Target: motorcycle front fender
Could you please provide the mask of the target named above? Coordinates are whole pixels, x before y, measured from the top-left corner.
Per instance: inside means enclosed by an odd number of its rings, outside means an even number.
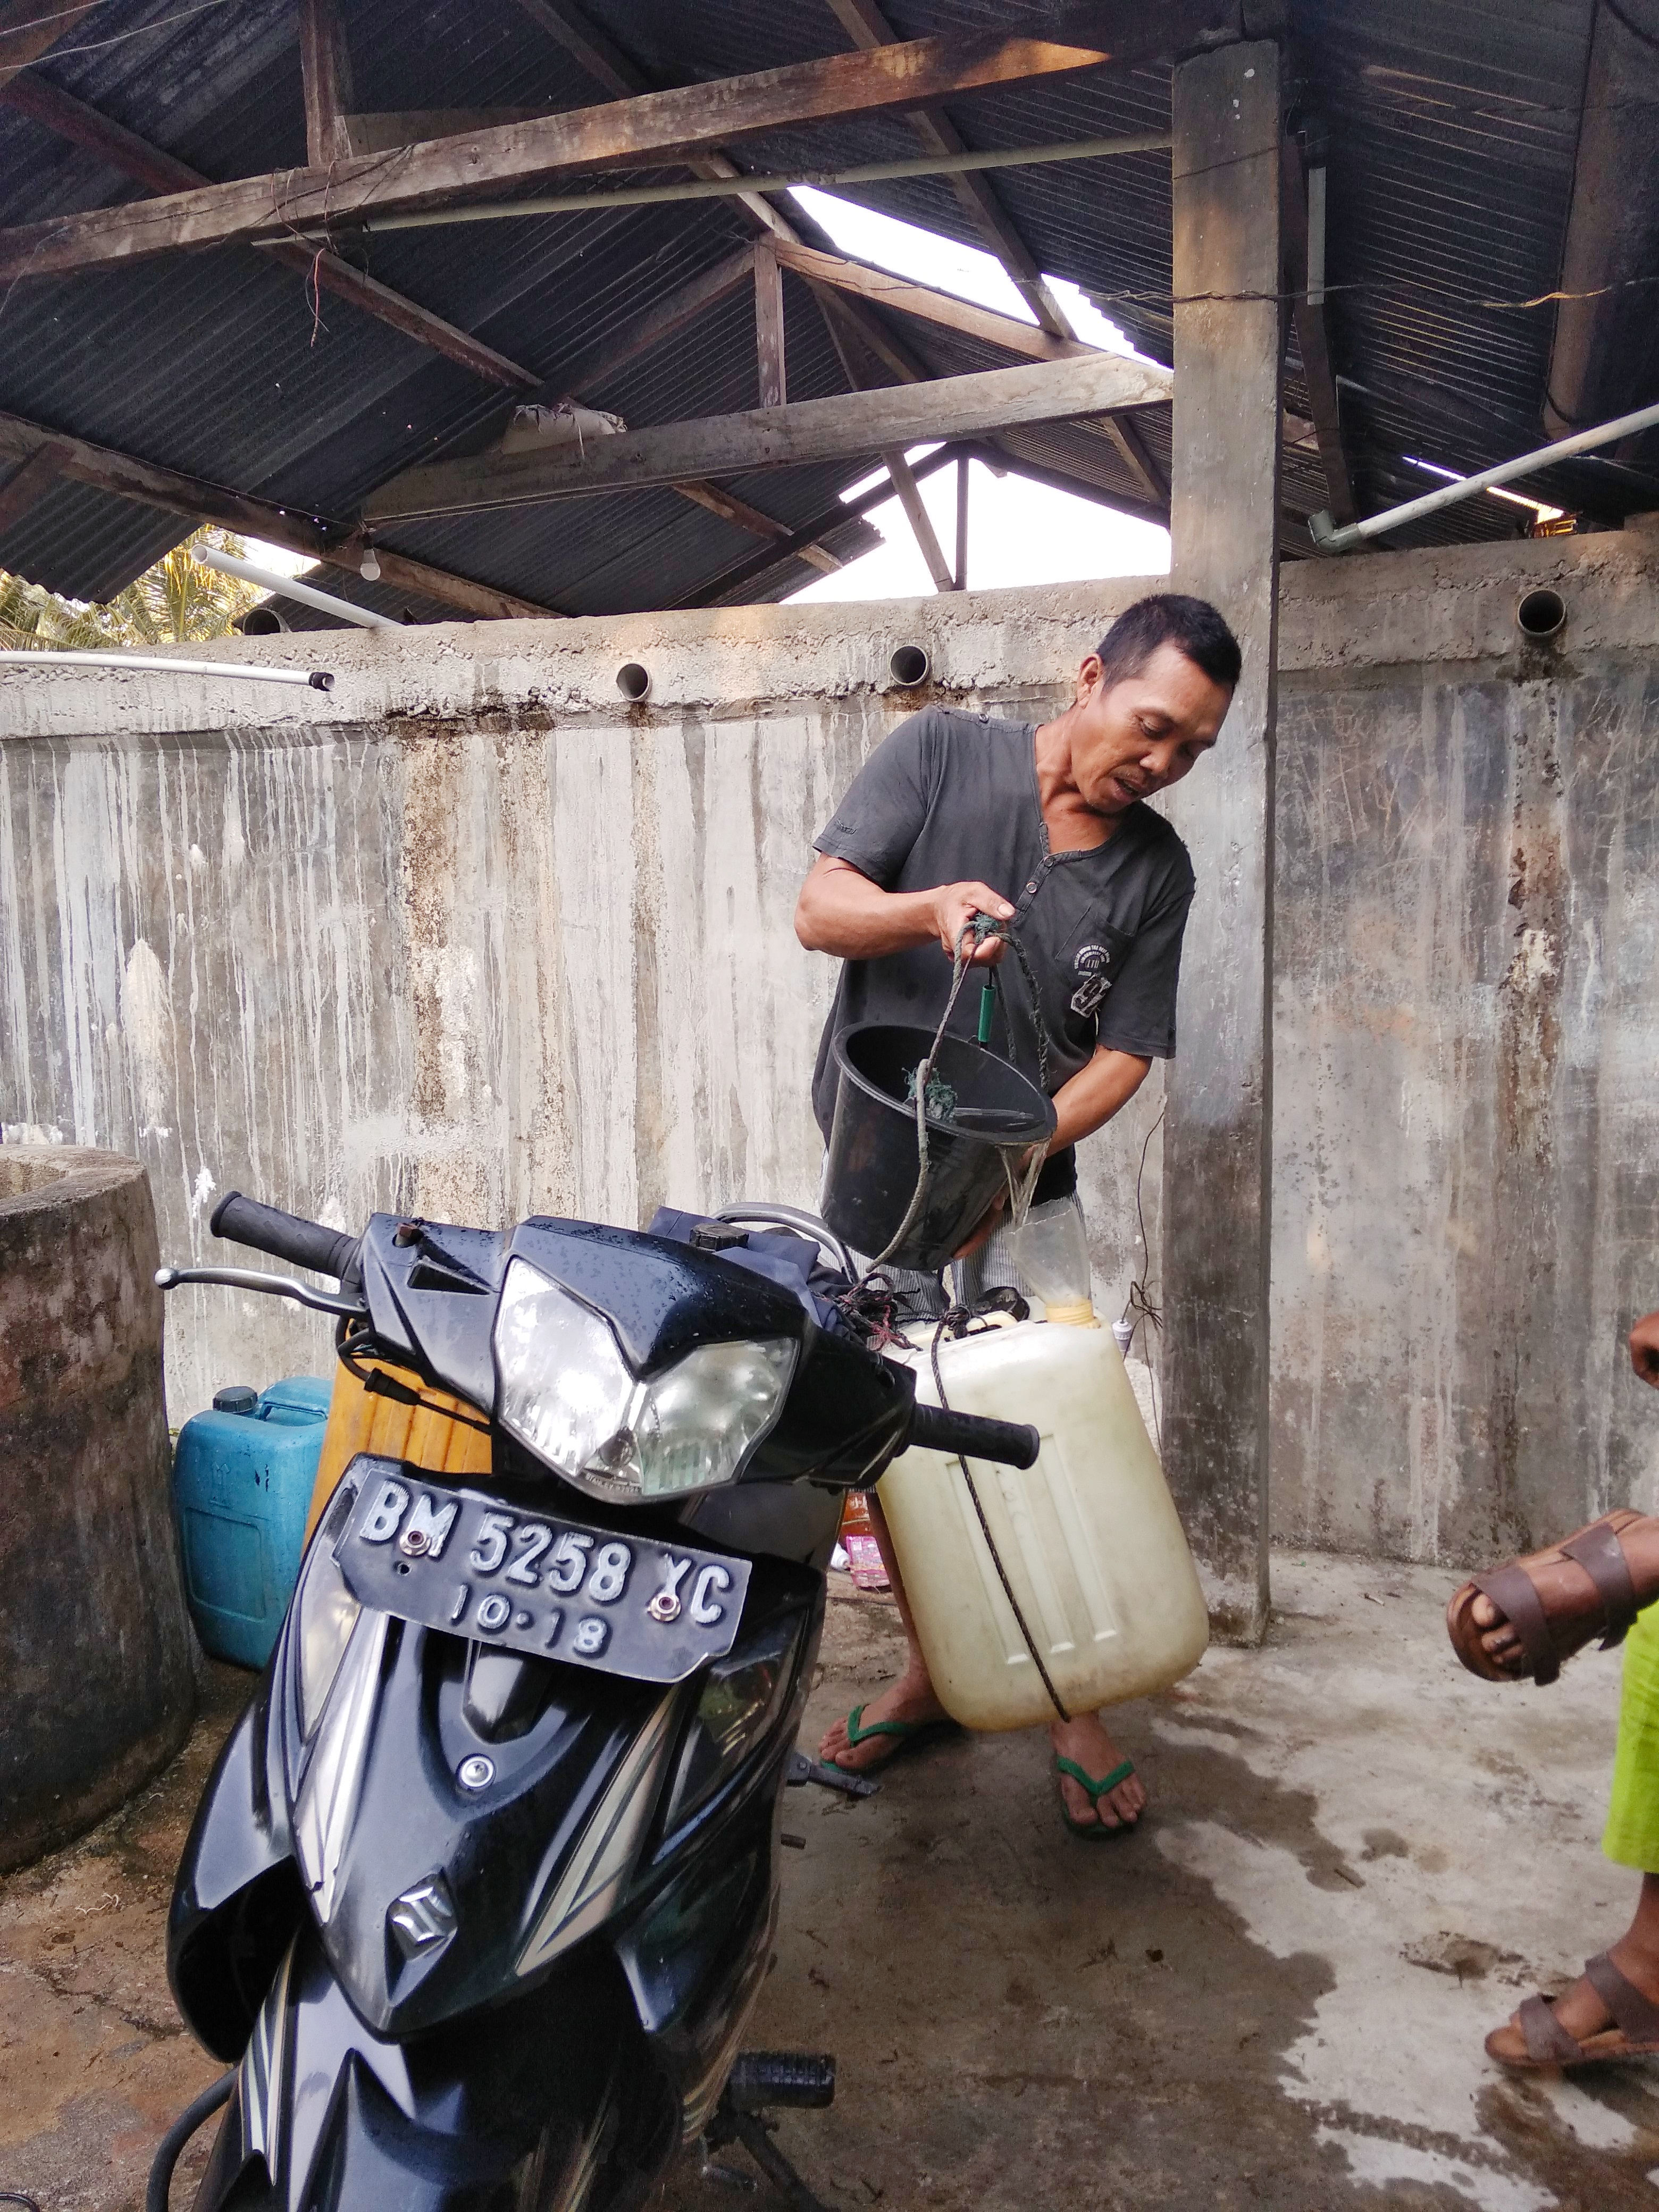
[[[268,1725],[271,1679],[268,1674],[222,1749],[194,1820],[175,1881],[167,1929],[167,1973],[174,2000],[188,2027],[213,2055],[228,2062],[244,2049],[276,1969],[306,1916],[304,1888],[294,1856],[285,1793],[270,1786]]]

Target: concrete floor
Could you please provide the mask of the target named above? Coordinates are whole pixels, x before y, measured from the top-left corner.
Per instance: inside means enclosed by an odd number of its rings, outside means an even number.
[[[1636,2064],[1576,2083],[1512,2082],[1484,2060],[1480,2039],[1532,1986],[1557,1987],[1624,1924],[1635,1881],[1598,1852],[1617,1699],[1617,1661],[1589,1656],[1549,1691],[1489,1689],[1455,1668],[1439,1626],[1447,1573],[1288,1554],[1275,1560],[1276,1620],[1261,1651],[1218,1650],[1174,1693],[1122,1711],[1121,1734],[1152,1791],[1153,1811],[1133,1838],[1091,1849],[1063,1832],[1037,1737],[963,1738],[903,1761],[872,1800],[791,1792],[786,1821],[808,1844],[787,1854],[777,1967],[764,1990],[750,2041],[836,2052],[841,2089],[830,2112],[785,2115],[779,2135],[827,2204],[1006,2212],[1066,2207],[1340,2212],[1382,2205],[1449,2212],[1610,2212],[1659,2206],[1659,2076]],[[26,2189],[50,2212],[123,2212],[139,2204],[148,2152],[166,2121],[214,2071],[173,2020],[159,1961],[169,1874],[208,1761],[247,1682],[225,1669],[187,1755],[138,1802],[72,1849],[0,1885],[0,2189]],[[833,1604],[808,1735],[896,1667],[901,1649],[890,1605],[848,1598]],[[714,2212],[744,2199],[688,2172],[663,2192],[661,2212]]]

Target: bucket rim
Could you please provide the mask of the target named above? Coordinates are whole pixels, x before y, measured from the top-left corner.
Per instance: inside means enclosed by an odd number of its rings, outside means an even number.
[[[1024,1072],[972,1039],[948,1035],[944,1042],[966,1049],[982,1058],[995,1060],[1015,1075],[1038,1102],[1042,1113],[1024,1128],[994,1139],[927,1114],[923,1118],[929,1131],[963,1142],[982,1144],[997,1150],[1051,1139],[1057,1127],[1057,1112],[1052,1098],[1044,1097]],[[849,1041],[869,1031],[909,1034],[920,1039],[923,1054],[932,1049],[935,1030],[908,1023],[868,1019],[848,1024],[836,1032],[832,1041],[832,1054],[839,1078],[847,1079],[867,1097],[886,1107],[903,1114],[914,1123],[911,1102],[896,1099],[874,1084],[853,1064],[845,1048]]]

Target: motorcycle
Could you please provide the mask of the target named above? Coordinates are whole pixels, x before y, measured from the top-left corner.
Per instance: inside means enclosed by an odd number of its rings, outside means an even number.
[[[865,1795],[872,1786],[793,1750],[823,1621],[827,1567],[846,1491],[870,1487],[908,1443],[1029,1467],[1036,1430],[918,1406],[910,1374],[870,1347],[850,1256],[821,1223],[783,1207],[733,1207],[711,1218],[662,1211],[646,1232],[542,1217],[500,1233],[377,1213],[357,1240],[231,1193],[214,1212],[214,1233],[338,1281],[337,1293],[258,1271],[163,1268],[157,1279],[269,1291],[332,1314],[348,1384],[461,1425],[473,1474],[446,1480],[442,1455],[355,1452],[323,1501],[273,1657],[208,1782],[177,1875],[167,1935],[169,1983],[185,2024],[232,2070],[174,2126],[153,2170],[149,2212],[164,2212],[173,2160],[191,2130],[223,2104],[196,2212],[618,2212],[643,2203],[681,2153],[739,2140],[798,2207],[817,2203],[768,2132],[766,2110],[830,2101],[832,2058],[739,2051],[777,1922],[782,1788],[811,1777]]]

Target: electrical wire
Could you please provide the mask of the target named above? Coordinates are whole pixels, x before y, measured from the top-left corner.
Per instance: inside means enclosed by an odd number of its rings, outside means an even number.
[[[197,0],[195,4],[149,23],[115,33],[102,40],[68,47],[54,44],[46,57],[52,61],[75,55],[97,52],[160,30],[178,21],[231,3],[231,0]],[[89,11],[84,8],[68,8],[23,23],[5,25],[0,31],[0,40],[67,17],[81,17]],[[6,64],[0,54],[0,69],[10,69],[15,65]]]
[[[964,1454],[953,1455],[969,1493],[991,1560],[1023,1639],[1056,1714],[1063,1723],[1073,1718],[1060,1699],[1002,1560],[973,1474]],[[939,1319],[932,1334],[931,1368],[939,1407],[950,1411],[940,1367],[940,1343],[947,1333],[960,1334],[978,1308],[952,1307]],[[1022,1318],[1028,1310],[1023,1299],[1018,1301]]]
[[[1150,1355],[1152,1330],[1162,1333],[1164,1324],[1163,1308],[1149,1296],[1146,1286],[1151,1267],[1151,1251],[1146,1232],[1143,1203],[1143,1182],[1151,1143],[1164,1122],[1168,1102],[1166,1096],[1144,1139],[1138,1167],[1135,1188],[1135,1207],[1142,1256],[1141,1271],[1130,1285],[1121,1319],[1127,1321],[1133,1311],[1134,1317],[1129,1341],[1133,1345],[1134,1331],[1144,1321],[1149,1330],[1143,1345],[1143,1358],[1148,1371],[1153,1414],[1153,1426],[1160,1459],[1162,1455],[1161,1420],[1156,1368]]]

